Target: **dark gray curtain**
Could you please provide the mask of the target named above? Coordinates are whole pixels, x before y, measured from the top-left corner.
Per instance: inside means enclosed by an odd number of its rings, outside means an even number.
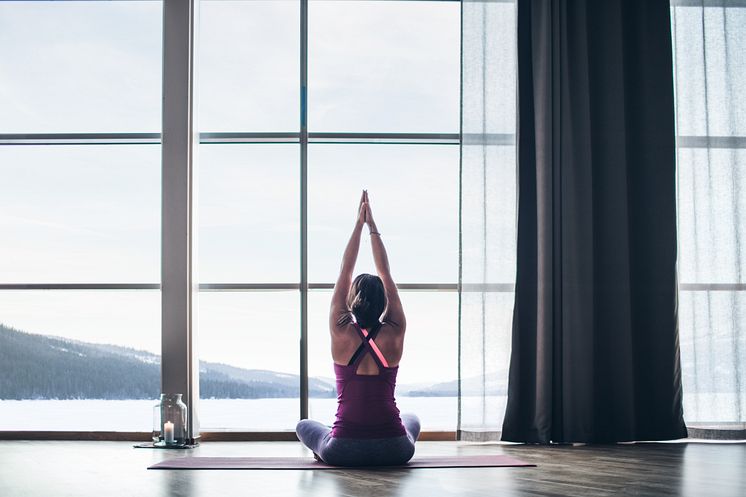
[[[502,440],[536,443],[601,442],[677,439],[687,435],[683,420],[677,318],[675,144],[674,101],[669,7],[668,0],[518,0],[518,213],[517,274],[507,406]]]

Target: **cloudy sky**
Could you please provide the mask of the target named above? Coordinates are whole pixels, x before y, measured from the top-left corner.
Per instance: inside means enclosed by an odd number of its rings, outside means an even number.
[[[160,269],[160,150],[158,145],[93,145],[85,146],[0,146],[0,228],[3,234],[0,280],[6,283],[157,283]],[[161,2],[1,2],[0,11],[0,133],[158,132],[160,128],[161,62]],[[312,1],[309,16],[309,127],[311,131],[367,132],[459,132],[459,2],[366,2]],[[316,145],[309,147],[309,277],[311,282],[333,282],[354,219],[359,190],[367,188],[389,251],[394,278],[405,283],[456,283],[458,271],[458,147],[445,145]],[[199,168],[199,273],[201,282],[297,282],[299,278],[299,147],[291,144],[202,145]],[[297,1],[210,1],[202,2],[199,41],[199,126],[202,131],[298,131],[299,10]],[[160,306],[158,291],[4,291],[0,296],[0,322],[29,331],[159,351]],[[288,292],[203,293],[200,298],[200,350],[202,358],[246,367],[298,372],[298,293]],[[408,315],[407,365],[401,372],[402,382],[436,382],[456,378],[457,294],[444,292],[408,292],[403,297]],[[329,292],[312,292],[310,299],[310,374],[331,376],[326,320]],[[368,239],[363,240],[358,271],[373,271]]]

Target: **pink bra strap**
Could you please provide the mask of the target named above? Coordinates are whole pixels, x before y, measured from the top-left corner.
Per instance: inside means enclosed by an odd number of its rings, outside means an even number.
[[[372,337],[367,330],[360,327],[358,323],[353,321],[354,326],[360,334],[363,341],[359,348],[368,348],[373,354],[374,359],[380,367],[389,368],[388,363]],[[350,362],[350,365],[359,363],[364,354],[358,351],[353,356]],[[380,326],[379,328],[374,331],[380,330]]]
[[[373,351],[375,355],[379,360],[381,364],[384,367],[388,368],[389,366],[385,358],[380,350],[377,345],[372,338],[368,339],[368,333],[366,329],[360,329],[367,340],[367,342]]]

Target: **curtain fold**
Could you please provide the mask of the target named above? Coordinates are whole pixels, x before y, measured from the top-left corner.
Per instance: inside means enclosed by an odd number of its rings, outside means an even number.
[[[503,440],[537,443],[602,442],[675,439],[687,436],[682,414],[682,396],[677,321],[675,146],[674,106],[669,6],[664,0],[570,1],[566,0],[517,0],[518,131],[518,193],[517,268],[507,407],[502,432]]]

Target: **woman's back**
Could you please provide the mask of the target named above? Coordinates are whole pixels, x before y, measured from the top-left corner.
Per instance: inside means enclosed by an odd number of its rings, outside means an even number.
[[[355,438],[359,439],[382,438],[402,436],[406,433],[401,421],[395,399],[395,388],[398,365],[390,365],[378,344],[379,338],[384,330],[384,325],[369,332],[352,322],[353,329],[358,336],[359,343],[358,349],[350,354],[347,364],[334,363],[338,400],[338,408],[335,422],[332,431],[332,436],[342,438]],[[363,361],[372,361],[372,367],[366,372],[362,371]],[[392,344],[392,351],[396,348],[395,340],[386,340]]]
[[[348,365],[353,356],[363,342],[362,338],[356,328],[356,323],[350,319],[347,323],[336,327],[332,332],[332,357],[335,364]],[[388,365],[393,367],[398,365],[401,359],[403,351],[403,330],[396,323],[381,323],[374,342],[383,355]],[[371,354],[364,354],[356,371],[360,375],[375,375],[379,373],[379,368]]]

